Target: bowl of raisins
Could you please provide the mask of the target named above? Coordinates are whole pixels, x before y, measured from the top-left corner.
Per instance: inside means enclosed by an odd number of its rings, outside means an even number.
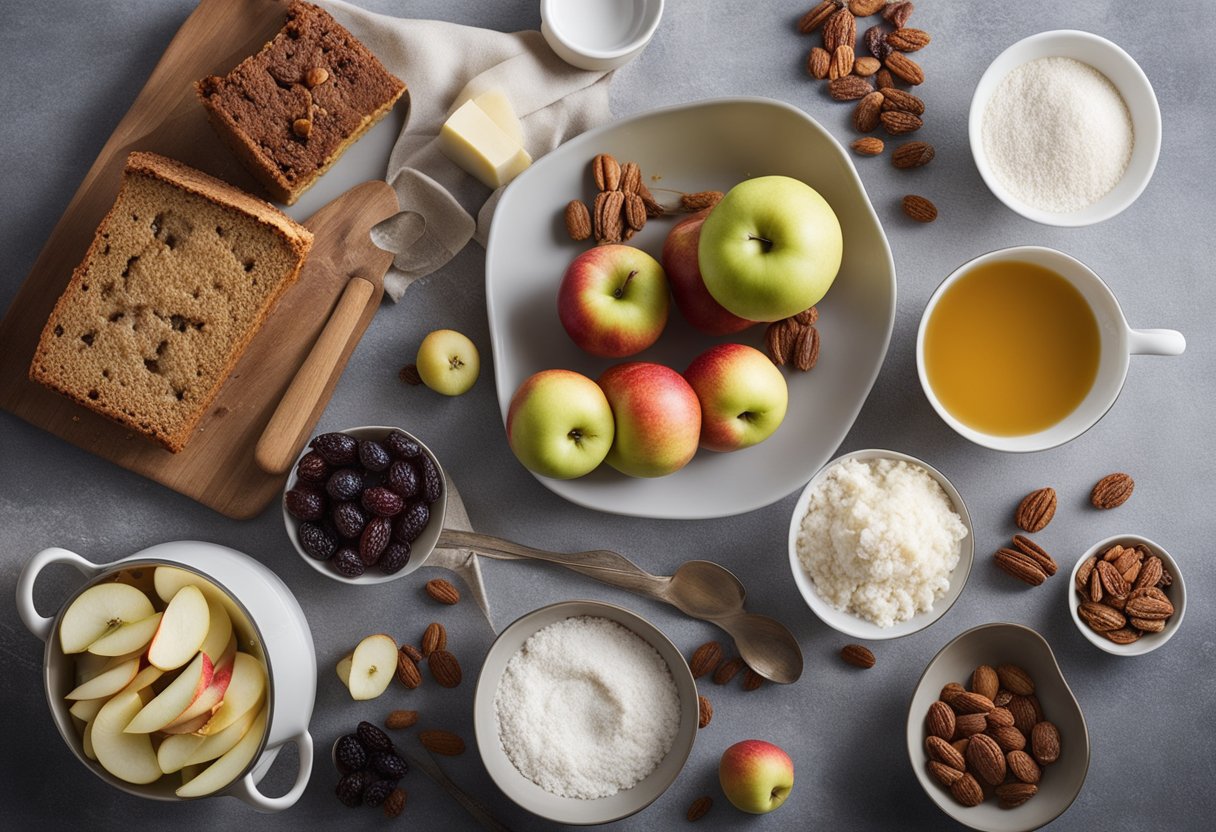
[[[317,435],[300,454],[283,496],[283,513],[288,536],[305,562],[332,579],[353,584],[381,583],[407,575],[419,568],[437,543],[446,515],[447,480],[433,453],[413,435],[394,427],[366,426]]]

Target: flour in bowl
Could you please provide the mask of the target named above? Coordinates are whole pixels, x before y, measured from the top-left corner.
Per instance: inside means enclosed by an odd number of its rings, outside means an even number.
[[[886,628],[928,610],[948,590],[951,574],[960,559],[960,544],[968,532],[940,484],[923,467],[891,459],[866,460],[848,459],[833,465],[813,491],[795,544],[800,562],[821,597],[835,609],[851,613]]]
[[[622,625],[605,618],[581,616],[553,623],[535,632],[509,660],[496,690],[495,703],[500,742],[516,770],[549,792],[562,797],[589,799],[608,796],[636,785],[656,769],[674,743],[680,720],[680,699],[668,665],[651,645]]]

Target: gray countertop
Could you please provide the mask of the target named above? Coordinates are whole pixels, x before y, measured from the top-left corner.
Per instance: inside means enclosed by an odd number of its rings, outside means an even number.
[[[810,615],[788,576],[786,532],[795,495],[744,516],[703,522],[640,521],[577,508],[545,490],[516,462],[505,444],[488,360],[474,392],[454,401],[401,385],[395,375],[427,331],[445,325],[467,332],[489,358],[480,250],[472,245],[442,271],[411,289],[404,304],[382,308],[338,386],[320,427],[398,423],[426,438],[456,479],[478,529],[559,550],[613,547],[662,572],[693,556],[717,560],[739,573],[754,608],[787,621],[802,643],[808,670],[799,684],[751,693],[709,686],[717,716],[700,735],[683,775],[659,801],[618,828],[655,831],[678,826],[691,800],[710,793],[717,802],[701,828],[954,828],[920,790],[903,749],[907,702],[924,666],[947,641],[970,627],[993,621],[1021,622],[1045,634],[1086,714],[1093,744],[1092,764],[1080,798],[1053,826],[1060,829],[1196,829],[1209,823],[1216,713],[1216,658],[1210,476],[1215,386],[1208,304],[1216,300],[1212,281],[1216,104],[1208,85],[1216,6],[1203,0],[1153,4],[1152,13],[1108,0],[922,3],[913,20],[935,38],[925,53],[927,122],[922,135],[939,149],[930,167],[902,175],[880,159],[857,163],[889,236],[900,276],[895,334],[881,376],[841,450],[883,446],[920,456],[946,473],[964,494],[975,521],[977,560],[962,598],[938,623],[914,636],[874,646],[879,663],[864,674],[842,664],[835,654],[846,641]],[[294,591],[310,620],[321,670],[312,730],[321,749],[364,717],[378,722],[393,707],[417,707],[427,723],[472,737],[471,710],[475,672],[494,635],[473,603],[438,609],[422,592],[422,578],[357,589],[325,580],[296,558],[274,507],[253,521],[235,522],[0,412],[0,596],[12,599],[18,571],[32,553],[55,544],[105,562],[166,539],[199,538],[243,549],[274,568]],[[941,278],[976,253],[1024,242],[1058,247],[1088,263],[1112,285],[1132,325],[1174,327],[1189,337],[1185,357],[1135,359],[1120,401],[1097,427],[1063,448],[1019,457],[986,451],[959,438],[932,412],[917,383],[912,346],[923,303]],[[981,183],[967,149],[966,119],[972,88],[989,61],[1014,40],[1052,28],[1081,28],[1112,38],[1137,59],[1155,86],[1164,118],[1164,145],[1154,180],[1132,208],[1095,228],[1056,229],[1025,221],[998,203]],[[0,2],[0,171],[0,307],[6,309],[80,180],[191,7],[190,0]],[[233,799],[167,806],[120,795],[83,770],[58,737],[45,706],[40,670],[42,650],[7,602],[0,605],[0,746],[0,828],[382,828],[379,811],[345,809],[333,797],[334,772],[323,752],[302,802],[284,814],[260,817]],[[792,29],[809,0],[671,0],[653,45],[612,80],[612,104],[617,115],[721,95],[765,95],[793,102],[824,123],[843,142],[851,141],[850,107],[836,104],[801,72],[808,43]],[[1096,650],[1076,631],[1066,609],[1066,578],[1029,590],[993,568],[988,555],[1012,533],[1011,513],[1023,493],[1049,483],[1062,495],[1058,518],[1039,538],[1067,569],[1093,541],[1132,531],[1158,540],[1183,565],[1192,601],[1179,635],[1163,649],[1138,659],[1118,659]],[[383,630],[413,640],[433,618],[445,623],[467,679],[457,690],[391,688],[379,701],[352,703],[331,668],[363,635]],[[649,617],[686,652],[717,634],[709,625],[539,565],[492,562],[485,567],[498,628],[537,606],[572,598],[597,598],[623,604]],[[749,736],[775,740],[794,758],[798,781],[785,807],[755,819],[732,810],[716,786],[716,760],[726,745]],[[387,14],[439,18],[508,31],[540,25],[536,0],[362,0]],[[416,771],[404,783],[410,800],[401,822],[418,829],[477,828],[432,782]],[[496,790],[473,751],[442,764],[515,829],[552,828],[518,809]],[[1129,504],[1105,514],[1087,507],[1089,488],[1115,469],[1132,473],[1138,485]],[[917,226],[898,214],[898,199],[913,189],[934,198],[942,214],[932,226]],[[49,613],[72,584],[65,568],[39,584],[39,605]],[[285,785],[291,767],[286,759],[271,776]]]

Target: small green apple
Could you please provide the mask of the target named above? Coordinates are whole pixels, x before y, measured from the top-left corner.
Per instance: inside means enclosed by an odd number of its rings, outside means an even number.
[[[698,261],[705,286],[714,299],[732,314],[753,321],[775,321],[790,317],[819,302],[835,280],[842,261],[843,245],[841,226],[832,208],[818,192],[801,181],[786,176],[766,176],[747,180],[733,187],[710,212],[703,225],[698,246]]]
[[[418,350],[416,364],[419,375],[426,386],[436,392],[449,396],[459,396],[471,389],[479,375],[479,353],[472,341],[461,333],[447,329],[432,331],[424,338]]]
[[[613,444],[615,425],[612,410],[602,389],[590,378],[569,370],[553,369],[539,372],[524,381],[513,396],[508,409],[506,428],[509,446],[522,464],[537,474],[559,479],[577,478],[591,472],[603,462]]]

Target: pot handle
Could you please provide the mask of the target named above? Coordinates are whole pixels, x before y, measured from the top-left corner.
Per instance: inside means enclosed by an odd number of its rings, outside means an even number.
[[[42,617],[36,610],[33,599],[33,587],[40,573],[46,566],[55,563],[68,563],[87,578],[91,578],[101,570],[102,565],[94,563],[69,550],[56,547],[50,547],[36,554],[25,565],[18,579],[16,590],[17,609],[21,619],[29,631],[44,642],[51,636],[54,622],[54,617]]]
[[[284,743],[293,742],[297,745],[299,761],[299,769],[296,780],[290,791],[279,797],[269,797],[261,793],[252,771],[241,780],[234,783],[230,794],[242,800],[260,812],[268,813],[281,811],[292,807],[302,795],[309,780],[313,761],[313,742],[310,734],[305,730],[294,737],[286,739]]]
[[[1186,347],[1185,337],[1178,331],[1166,329],[1131,329],[1129,333],[1129,346],[1131,354],[1163,355],[1170,356],[1183,354]]]

